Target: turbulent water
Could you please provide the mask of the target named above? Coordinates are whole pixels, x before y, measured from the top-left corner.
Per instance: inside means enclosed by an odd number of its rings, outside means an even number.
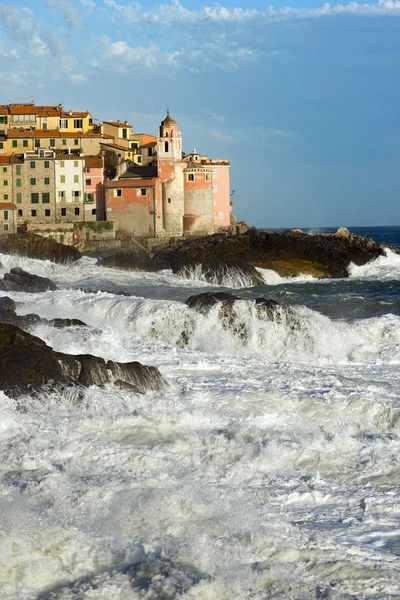
[[[61,289],[40,294],[11,293],[20,314],[34,312],[44,317],[79,318],[89,326],[59,330],[43,324],[30,330],[60,352],[94,354],[117,361],[135,360],[158,367],[169,385],[166,391],[141,394],[109,387],[87,389],[83,399],[70,390],[23,401],[27,411],[17,410],[15,402],[0,392],[0,600],[184,600],[345,599],[400,599],[400,376],[400,256],[388,251],[385,256],[363,267],[352,267],[349,280],[319,281],[304,277],[286,281],[270,271],[262,271],[266,285],[245,289],[241,281],[228,281],[225,289],[196,280],[196,272],[187,280],[169,273],[139,273],[103,268],[87,257],[70,266],[1,255],[1,276],[13,265],[52,279]],[[235,304],[237,328],[223,326],[217,306],[204,316],[183,304],[194,293],[229,289],[246,300]],[[255,310],[253,299],[261,294],[292,308],[288,318],[284,308],[270,321]],[[397,243],[398,229],[390,232],[388,241]]]

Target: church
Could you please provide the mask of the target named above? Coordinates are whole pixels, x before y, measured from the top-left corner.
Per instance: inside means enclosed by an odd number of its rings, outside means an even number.
[[[162,121],[156,136],[153,140],[139,147],[136,160],[122,159],[116,164],[113,175],[110,179],[106,179],[104,188],[106,220],[116,221],[120,231],[133,235],[155,237],[212,234],[220,228],[229,226],[231,222],[231,210],[229,173],[230,165],[227,160],[213,160],[193,150],[190,154],[185,154],[182,149],[182,136],[177,123],[168,112],[166,118]]]

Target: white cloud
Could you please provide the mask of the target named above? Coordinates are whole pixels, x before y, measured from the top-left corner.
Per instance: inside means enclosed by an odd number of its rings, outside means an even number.
[[[64,17],[69,28],[71,29],[75,28],[79,28],[81,24],[81,20],[80,16],[78,12],[72,4],[67,0],[48,0],[45,5],[52,10],[59,11]]]
[[[214,112],[210,112],[211,116],[216,122],[221,123],[225,121],[225,117]]]
[[[86,81],[86,79],[84,75],[80,74],[71,74],[69,77],[72,82],[77,83],[85,83]]]
[[[221,142],[229,142],[229,143],[234,141],[234,138],[220,130],[212,130],[209,132],[209,136],[215,140]]]
[[[86,8],[89,13],[93,13],[97,6],[93,0],[79,0],[82,7]]]

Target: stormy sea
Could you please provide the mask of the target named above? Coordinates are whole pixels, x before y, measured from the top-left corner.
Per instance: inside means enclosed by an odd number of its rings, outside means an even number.
[[[88,256],[69,266],[2,254],[0,276],[16,266],[53,280],[60,289],[43,293],[7,293],[17,304],[17,314],[36,313],[45,318],[65,317],[79,319],[88,325],[58,329],[47,324],[35,325],[30,331],[58,351],[73,354],[89,353],[119,362],[136,361],[158,367],[169,386],[163,391],[140,394],[110,386],[42,393],[38,398],[11,399],[0,391],[0,600],[131,600],[400,599],[400,256],[387,249],[386,255],[362,267],[349,266],[349,279],[317,280],[307,277],[285,279],[270,271],[261,271],[266,284],[255,287],[228,275],[223,287],[204,282],[195,270],[184,279],[166,271],[154,273],[117,270],[99,265]],[[229,291],[240,297],[228,319],[222,319],[218,303],[203,314],[184,304],[189,296],[207,291]],[[350,229],[375,240],[400,245],[400,227]],[[280,303],[272,318],[258,309],[254,298],[264,296]]]

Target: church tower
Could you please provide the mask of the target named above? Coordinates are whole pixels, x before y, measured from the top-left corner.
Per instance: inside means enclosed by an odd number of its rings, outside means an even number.
[[[183,231],[184,197],[184,185],[182,155],[182,137],[176,121],[172,118],[167,109],[167,116],[161,123],[156,140],[158,177],[161,184],[162,201],[163,229],[167,232],[174,235],[182,235]]]

